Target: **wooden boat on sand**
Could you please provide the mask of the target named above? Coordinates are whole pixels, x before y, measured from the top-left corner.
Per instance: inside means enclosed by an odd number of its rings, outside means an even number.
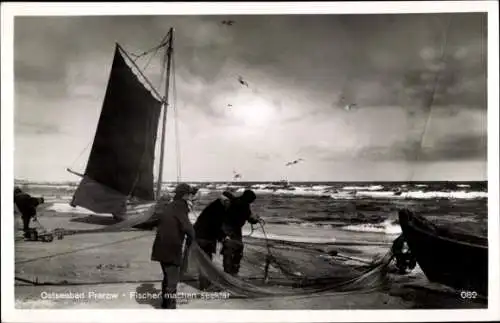
[[[399,211],[399,222],[406,240],[420,267],[430,281],[440,283],[457,289],[461,292],[468,292],[488,297],[488,238],[464,233],[452,232],[446,229],[438,227],[421,216],[415,214],[407,209]]]

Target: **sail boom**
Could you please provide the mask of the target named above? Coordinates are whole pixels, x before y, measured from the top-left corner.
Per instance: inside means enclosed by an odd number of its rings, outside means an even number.
[[[80,177],[84,177],[85,175],[81,173],[79,173],[70,169],[71,168],[66,168],[66,172],[67,171],[70,173]]]

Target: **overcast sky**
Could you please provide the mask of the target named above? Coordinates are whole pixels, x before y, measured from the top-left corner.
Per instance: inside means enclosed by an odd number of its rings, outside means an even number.
[[[170,28],[175,27],[174,58],[183,180],[232,180],[233,170],[241,173],[244,180],[339,181],[406,180],[486,180],[487,117],[486,94],[486,15],[469,14],[261,16],[149,16],[127,17],[24,17],[15,19],[14,55],[15,59],[15,177],[19,179],[44,180],[78,180],[66,171],[67,167],[83,173],[95,132],[110,71],[115,42],[120,43],[128,52],[139,53],[156,45]],[[176,178],[173,118],[169,118],[165,162],[164,181]],[[160,80],[157,60],[153,60],[146,73],[157,86]],[[287,168],[285,163],[299,158],[305,160]],[[238,76],[242,76],[249,86],[239,85]],[[228,19],[236,21],[230,26],[220,23]],[[139,66],[143,68],[147,60],[139,59]]]

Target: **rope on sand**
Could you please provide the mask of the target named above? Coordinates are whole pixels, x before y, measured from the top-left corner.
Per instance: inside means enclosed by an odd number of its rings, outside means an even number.
[[[87,250],[94,249],[102,247],[121,243],[140,239],[149,236],[151,236],[151,233],[147,232],[149,233],[116,241],[97,245],[92,246],[83,248],[75,249],[59,253],[49,255],[40,257],[33,258],[22,260],[15,262],[16,265],[21,264],[32,262],[43,259],[47,259],[55,257],[69,254]]]

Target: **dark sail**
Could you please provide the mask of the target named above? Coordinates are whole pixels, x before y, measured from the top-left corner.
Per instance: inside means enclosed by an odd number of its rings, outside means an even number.
[[[134,197],[140,200],[154,200],[153,182],[153,173],[156,137],[161,107],[161,103],[142,83],[127,64],[118,44],[115,50],[113,63],[101,113],[89,158],[83,179],[77,189],[73,198],[72,204],[81,206],[98,213],[117,213],[123,210],[128,196]]]

